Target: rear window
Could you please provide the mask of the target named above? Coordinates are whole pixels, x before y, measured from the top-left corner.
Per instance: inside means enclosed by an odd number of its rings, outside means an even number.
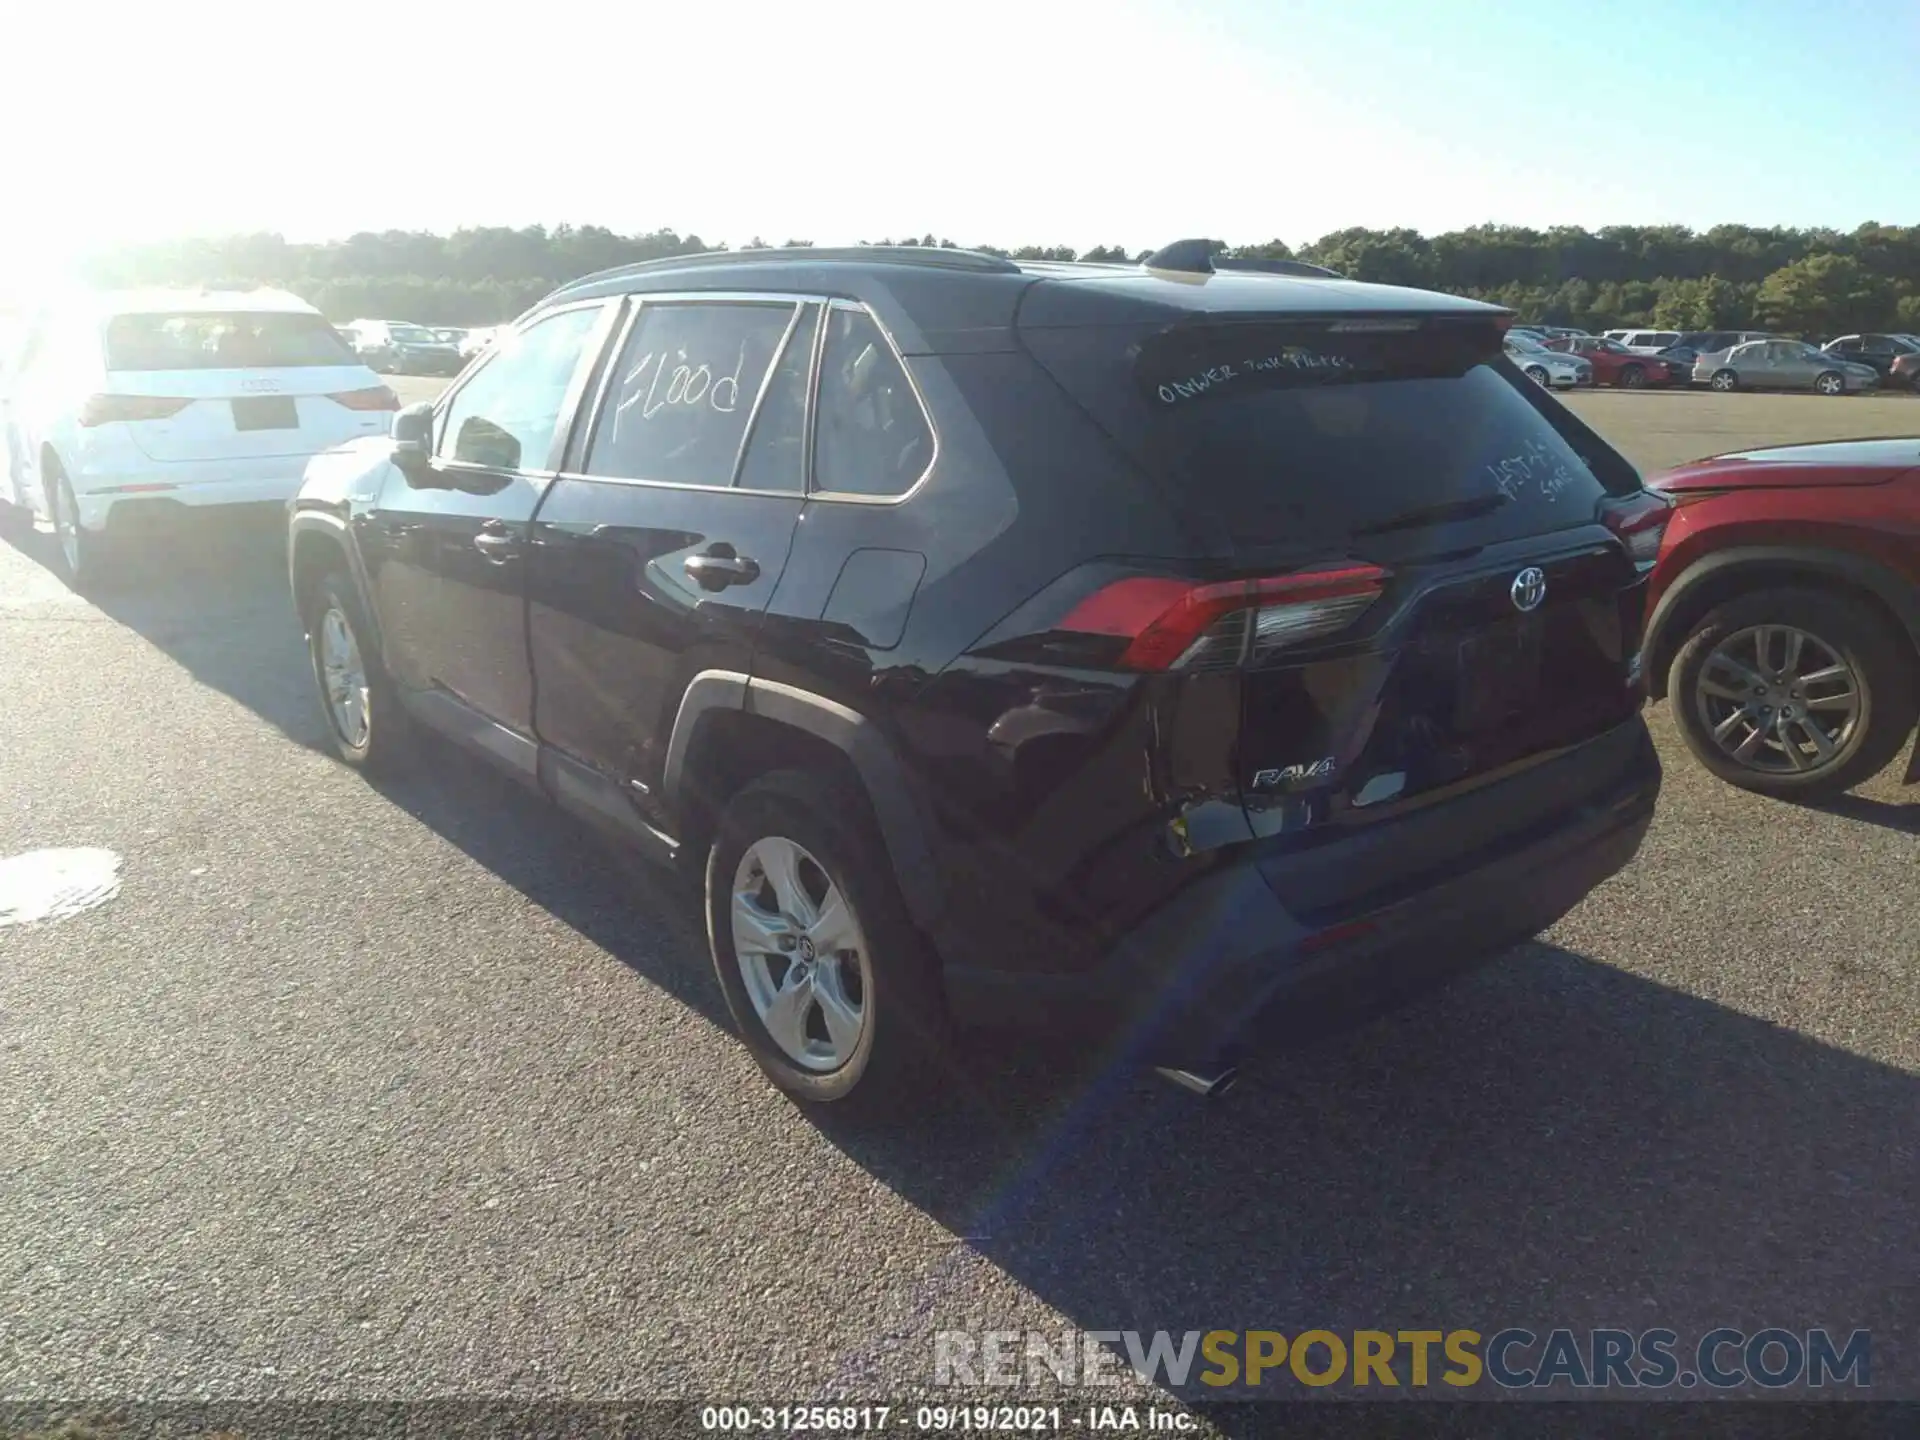
[[[1616,470],[1613,489],[1632,484],[1630,468],[1501,359],[1499,335],[1489,327],[1337,333],[1322,326],[1231,326],[1163,337],[1142,347],[1137,372],[1154,442],[1188,494],[1205,501],[1238,537],[1250,540],[1321,543],[1408,525],[1438,510],[1475,518],[1487,538],[1586,522],[1609,487],[1600,476]]]
[[[193,313],[181,314],[145,313],[116,315],[106,326],[106,368],[118,371],[157,371],[354,365],[358,362],[349,344],[318,314],[292,312]]]

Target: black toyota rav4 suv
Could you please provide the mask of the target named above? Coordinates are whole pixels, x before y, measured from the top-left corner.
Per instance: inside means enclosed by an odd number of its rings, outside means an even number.
[[[1644,584],[1668,511],[1613,449],[1502,357],[1507,311],[1434,293],[1224,267],[1184,242],[1138,267],[1021,263],[963,250],[814,250],[681,257],[594,275],[552,293],[433,403],[401,411],[390,436],[316,458],[291,513],[291,578],[336,747],[350,765],[393,765],[421,726],[474,747],[588,821],[703,873],[712,959],[744,1042],[778,1086],[807,1101],[888,1104],[949,1063],[954,1032],[986,1026],[1089,1035],[1205,1089],[1250,1039],[1398,996],[1538,932],[1634,856],[1654,807],[1660,770],[1642,721],[1638,647]]]

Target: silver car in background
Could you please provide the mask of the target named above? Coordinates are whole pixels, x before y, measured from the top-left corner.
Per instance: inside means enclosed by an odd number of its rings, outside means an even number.
[[[1805,389],[1833,397],[1877,388],[1881,377],[1871,366],[1841,360],[1805,342],[1776,338],[1747,342],[1719,352],[1697,355],[1692,379],[1722,393],[1742,389]]]
[[[1507,356],[1530,378],[1545,388],[1562,389],[1593,386],[1593,371],[1591,362],[1581,357],[1547,349],[1529,334],[1517,334],[1510,331],[1504,339]]]

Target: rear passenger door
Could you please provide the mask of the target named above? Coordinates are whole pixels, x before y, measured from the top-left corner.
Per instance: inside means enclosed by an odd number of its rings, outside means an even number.
[[[550,782],[565,801],[569,787],[612,786],[661,823],[669,819],[654,804],[673,721],[688,682],[703,669],[748,673],[760,622],[785,566],[805,495],[812,378],[822,304],[797,297],[716,296],[641,297],[563,472],[550,490],[533,525],[529,587],[529,633],[537,693],[535,724]]]

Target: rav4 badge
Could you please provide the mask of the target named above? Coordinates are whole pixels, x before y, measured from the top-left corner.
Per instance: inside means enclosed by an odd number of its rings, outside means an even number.
[[[1263,790],[1332,776],[1337,768],[1335,757],[1331,755],[1310,763],[1305,762],[1257,772],[1253,780],[1253,788]]]

